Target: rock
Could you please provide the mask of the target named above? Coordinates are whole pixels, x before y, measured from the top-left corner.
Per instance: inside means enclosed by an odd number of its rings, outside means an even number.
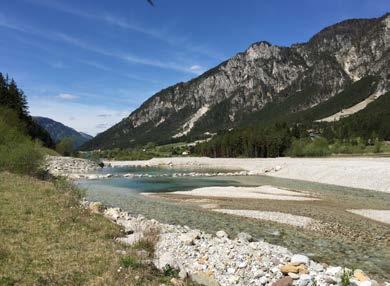
[[[309,261],[310,261],[308,257],[304,255],[296,254],[298,255],[293,255],[291,259],[291,264],[295,265],[306,264],[304,265],[309,265]]]
[[[369,279],[363,271],[359,269],[356,269],[353,274],[354,277],[359,281],[368,281]]]
[[[157,268],[162,270],[168,265],[172,268],[180,270],[179,277],[171,281],[171,284],[181,286],[182,281],[189,276],[195,282],[202,285],[270,285],[319,286],[340,285],[344,269],[340,267],[330,267],[316,263],[303,255],[294,255],[286,248],[270,244],[262,240],[250,243],[251,237],[245,233],[238,234],[236,240],[230,240],[225,231],[220,231],[214,236],[186,226],[170,225],[140,216],[135,216],[116,208],[109,208],[104,211],[104,215],[123,227],[128,232],[126,236],[116,240],[129,244],[133,244],[143,237],[143,233],[153,229],[159,229],[158,241],[155,247],[155,259],[151,261],[148,253],[143,250],[137,252],[138,256],[146,258],[145,263],[153,263]],[[360,270],[356,270],[349,286],[379,286],[373,281],[369,281],[368,277]],[[86,208],[93,204],[88,202],[80,202]],[[287,275],[282,280],[283,274]]]
[[[306,286],[310,284],[311,284],[313,278],[312,276],[307,274],[302,274],[304,275],[301,275],[298,282],[298,286]]]
[[[281,170],[283,168],[279,165],[278,165],[276,166],[275,166],[274,170],[277,172]]]
[[[267,282],[268,284],[269,279],[267,277],[263,276],[259,279],[260,284],[265,285]]]
[[[130,245],[132,245],[138,242],[142,239],[144,238],[143,233],[134,233],[129,235],[128,235],[124,237],[117,238],[116,240],[119,242],[124,243]]]
[[[294,280],[296,280],[300,278],[300,275],[295,273],[290,273],[292,272],[288,273],[288,277],[289,276]]]
[[[191,278],[192,280],[197,283],[204,286],[220,286],[220,285],[215,279],[213,276],[213,274],[208,272],[197,272],[193,274],[192,273]]]
[[[272,286],[289,286],[293,285],[293,279],[289,276],[285,276],[287,277],[284,277],[273,283]]]
[[[185,233],[179,236],[179,240],[183,242],[184,244],[188,245],[192,245],[194,244],[194,240],[198,239],[200,235],[200,232],[194,231],[190,231],[192,232]]]
[[[176,259],[168,252],[164,252],[158,257],[157,258],[154,263],[157,268],[161,270],[165,268],[168,265],[172,267],[175,267],[176,265]]]
[[[225,231],[221,230],[216,232],[216,236],[219,238],[228,238],[228,235]]]
[[[176,278],[172,278],[170,281],[173,286],[184,286],[184,282],[179,280]]]
[[[325,273],[330,276],[337,277],[337,278],[341,277],[341,276],[343,272],[343,271],[342,267],[333,267],[331,266],[327,268]]]
[[[230,268],[227,269],[227,273],[230,274],[234,274],[236,272],[235,268],[230,267]]]
[[[306,266],[302,264],[300,265],[294,265],[290,263],[290,264],[285,265],[280,268],[280,271],[285,274],[292,273],[299,273],[304,274],[308,273],[308,270]]]
[[[253,241],[253,237],[249,234],[244,232],[241,232],[237,234],[237,240],[243,242],[251,242]]]
[[[100,213],[104,212],[105,208],[102,203],[98,202],[93,202],[89,204],[89,210],[93,213]]]
[[[178,275],[179,278],[184,280],[185,279],[189,276],[188,275],[187,271],[183,268],[181,268]]]
[[[274,257],[271,259],[271,261],[274,265],[278,265],[282,263],[281,262],[278,258]]]
[[[236,276],[232,276],[228,278],[229,282],[229,285],[233,285],[238,283],[240,279],[240,277]]]
[[[118,208],[109,208],[105,210],[104,215],[109,218],[115,221],[119,218],[121,214],[121,210]]]
[[[371,280],[371,285],[374,286],[379,286],[379,283],[375,280]]]

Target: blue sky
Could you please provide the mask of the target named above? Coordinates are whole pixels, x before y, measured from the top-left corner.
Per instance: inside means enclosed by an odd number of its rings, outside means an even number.
[[[251,43],[263,40],[279,45],[289,45],[293,43],[306,41],[322,28],[348,18],[366,18],[377,17],[390,11],[390,2],[386,0],[238,0],[155,0],[156,6],[152,7],[144,0],[0,0],[0,71],[14,78],[27,95],[31,114],[50,117],[76,129],[93,135],[103,131],[126,116],[146,99],[161,89],[178,82],[188,80],[248,47]]]

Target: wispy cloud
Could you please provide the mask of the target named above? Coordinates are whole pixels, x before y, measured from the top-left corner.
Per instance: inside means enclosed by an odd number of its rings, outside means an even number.
[[[72,100],[78,99],[80,97],[78,96],[73,94],[67,93],[62,93],[57,96],[59,99],[71,101]]]
[[[66,66],[63,62],[59,61],[55,61],[53,62],[49,62],[49,64],[52,68],[59,69],[64,69]]]
[[[41,29],[34,29],[31,27],[26,27],[22,25],[8,21],[5,17],[0,14],[0,27],[19,31],[20,32],[31,34],[37,36],[43,37],[47,39],[56,41],[60,41],[79,48],[92,52],[105,56],[115,58],[125,62],[134,64],[138,64],[166,69],[174,70],[187,73],[198,74],[198,72],[191,69],[191,65],[180,64],[173,62],[165,62],[155,59],[141,57],[127,53],[110,51],[89,43],[80,39],[61,32],[45,31]]]
[[[179,45],[183,48],[190,52],[197,53],[218,60],[223,60],[225,57],[218,52],[200,44],[194,43],[186,37],[174,35],[163,28],[155,29],[135,23],[117,15],[111,15],[107,13],[90,12],[83,12],[82,10],[74,8],[54,0],[28,0],[29,2],[47,7],[65,13],[84,18],[102,22],[123,29],[129,30],[140,33],[152,38],[168,44],[174,47]]]

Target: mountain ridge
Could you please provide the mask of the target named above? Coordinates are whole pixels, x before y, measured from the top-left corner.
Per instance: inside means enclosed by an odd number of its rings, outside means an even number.
[[[262,41],[251,44],[245,51],[239,53],[199,76],[187,82],[181,82],[160,91],[148,99],[127,117],[83,146],[84,149],[130,147],[150,142],[158,142],[177,139],[188,129],[188,124],[192,121],[192,127],[184,136],[197,138],[204,137],[206,132],[214,132],[242,126],[248,115],[261,111],[268,105],[275,102],[283,102],[294,98],[298,98],[296,106],[290,106],[286,113],[294,113],[311,108],[337,95],[349,86],[367,76],[375,76],[379,78],[378,89],[389,90],[389,78],[390,14],[388,13],[381,17],[370,19],[353,19],[343,21],[325,28],[311,37],[308,42],[295,44],[287,47],[273,45],[266,41]],[[193,122],[194,117],[201,108],[208,110]]]
[[[73,139],[75,149],[79,148],[79,147],[94,137],[83,132],[76,131],[76,130],[52,119],[46,117],[34,116],[33,119],[34,121],[48,132],[55,143],[58,143],[62,138],[69,137]]]

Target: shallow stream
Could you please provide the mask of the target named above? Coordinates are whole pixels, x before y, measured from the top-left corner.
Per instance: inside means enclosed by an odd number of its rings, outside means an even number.
[[[390,209],[390,194],[307,182],[262,176],[258,176],[178,177],[179,173],[189,173],[194,170],[182,170],[163,168],[141,168],[128,167],[124,168],[106,168],[101,172],[115,174],[138,174],[144,177],[125,178],[121,177],[98,180],[82,180],[77,183],[86,190],[87,199],[93,201],[100,201],[109,206],[119,207],[134,214],[141,214],[149,218],[153,218],[165,223],[186,225],[212,233],[222,229],[229,233],[233,237],[239,232],[247,232],[259,239],[263,239],[268,242],[285,246],[295,253],[304,253],[315,260],[335,265],[342,265],[352,268],[359,268],[369,271],[372,276],[390,281],[390,226],[382,224],[345,212],[345,208],[373,208]],[[141,193],[158,193],[188,190],[201,187],[214,186],[258,186],[261,185],[270,185],[302,191],[309,191],[323,199],[318,202],[288,202],[268,200],[245,200],[227,199],[221,202],[232,208],[232,204],[240,208],[270,210],[307,215],[317,219],[335,221],[346,224],[353,230],[350,237],[346,235],[342,236],[337,235],[331,236],[286,225],[271,222],[248,219],[210,211],[193,204],[142,195]],[[195,171],[204,173],[227,172],[218,170]],[[363,235],[356,238],[356,232],[360,233],[359,227]]]

